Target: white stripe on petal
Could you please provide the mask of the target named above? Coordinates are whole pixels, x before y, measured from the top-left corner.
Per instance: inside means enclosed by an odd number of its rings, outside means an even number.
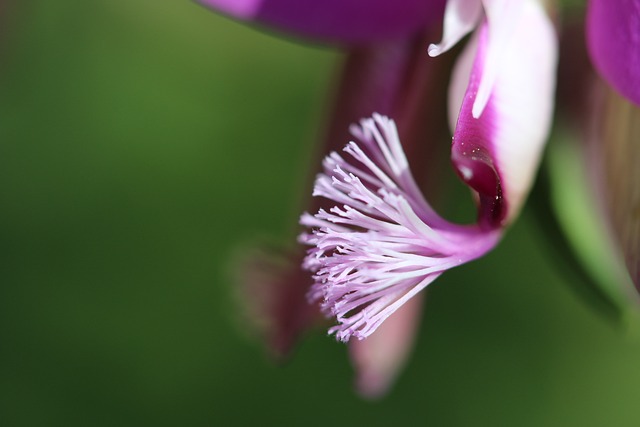
[[[472,111],[474,119],[480,117],[487,103],[503,61],[503,56],[510,50],[521,48],[523,46],[518,46],[519,40],[514,37],[517,26],[521,25],[523,9],[534,3],[530,0],[482,0],[489,27],[489,44],[484,62],[485,66]],[[535,37],[535,32],[529,35]],[[535,5],[540,6],[536,1]]]

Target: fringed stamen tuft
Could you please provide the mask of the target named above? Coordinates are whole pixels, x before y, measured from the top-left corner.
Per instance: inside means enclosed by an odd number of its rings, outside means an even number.
[[[351,132],[360,144],[351,141],[344,150],[350,156],[348,161],[334,151],[323,162],[324,172],[317,176],[313,195],[331,199],[338,204],[328,211],[322,209],[315,215],[303,214],[299,222],[310,230],[300,236],[300,242],[310,246],[302,267],[314,273],[315,282],[309,294],[311,302],[319,302],[325,315],[336,318],[338,324],[329,329],[329,333],[346,342],[352,337],[363,339],[375,331],[382,322],[408,300],[432,282],[446,270],[481,256],[494,246],[499,234],[482,232],[475,226],[462,226],[450,223],[440,217],[425,200],[413,178],[393,120],[375,113],[373,118],[361,120],[360,126],[351,126]]]

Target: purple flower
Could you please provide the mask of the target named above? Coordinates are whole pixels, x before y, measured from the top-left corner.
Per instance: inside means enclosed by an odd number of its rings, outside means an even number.
[[[274,329],[288,346],[316,318],[313,307],[304,305],[299,287],[309,287],[308,298],[337,323],[328,330],[340,340],[361,339],[348,342],[361,393],[378,396],[388,388],[410,351],[422,301],[420,292],[446,270],[482,256],[498,243],[506,227],[516,218],[529,191],[552,123],[558,38],[541,0],[409,0],[393,2],[373,0],[364,5],[357,0],[198,0],[203,4],[238,18],[322,42],[336,43],[347,48],[348,56],[327,133],[325,152],[329,153],[316,180],[312,205],[300,220],[307,229],[298,239],[309,247],[306,257],[298,251],[290,256],[293,265],[283,270],[275,295],[287,295],[286,304],[276,304]],[[589,47],[598,70],[623,95],[637,104],[639,96],[639,0],[608,1],[591,0],[589,11]],[[415,182],[427,182],[426,187],[437,187],[431,173],[441,167],[428,155],[444,142],[441,129],[446,103],[452,135],[451,160],[458,175],[471,189],[478,206],[477,222],[469,225],[454,224],[437,215]],[[451,55],[445,53],[471,32],[452,70],[446,101],[440,97]],[[304,257],[303,267],[313,273],[313,284],[304,280],[286,281],[287,277],[301,277],[295,263]],[[443,35],[440,44],[428,44],[443,18]],[[347,141],[349,128],[353,139],[341,155],[334,151]],[[298,313],[306,307],[293,323],[287,312]]]
[[[484,11],[480,1],[470,2],[450,1],[446,10],[443,43],[429,46],[431,56],[443,53],[475,27],[479,26],[466,51],[462,54],[454,74],[450,98],[452,121],[456,121],[452,149],[452,160],[460,176],[479,196],[478,224],[465,227],[450,223],[437,215],[422,195],[410,172],[394,123],[387,118],[379,116],[361,122],[361,127],[352,127],[352,132],[361,145],[350,143],[345,150],[350,157],[348,161],[334,152],[324,160],[324,173],[317,178],[314,194],[331,200],[339,204],[328,211],[322,210],[315,216],[303,215],[301,223],[313,230],[301,238],[302,243],[314,246],[305,260],[305,268],[315,272],[315,281],[310,294],[312,301],[319,301],[325,314],[336,318],[338,325],[330,329],[342,342],[354,337],[362,339],[373,333],[384,320],[446,270],[479,257],[495,246],[503,228],[517,212],[530,185],[540,152],[548,133],[552,108],[556,50],[554,31],[540,6],[533,1],[515,2],[485,2]]]

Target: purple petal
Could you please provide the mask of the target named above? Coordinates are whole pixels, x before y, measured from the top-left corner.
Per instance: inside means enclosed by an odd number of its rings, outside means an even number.
[[[239,19],[258,22],[282,31],[322,41],[350,43],[358,44],[407,37],[441,20],[443,15],[445,0],[405,0],[393,2],[386,0],[372,0],[365,2],[356,0],[198,0],[201,4]]]
[[[544,11],[537,2],[525,1],[516,17],[505,14],[508,20],[493,19],[488,11],[489,20],[483,23],[461,56],[454,72],[450,92],[450,117],[457,118],[452,147],[452,160],[460,176],[478,195],[480,204],[479,219],[482,225],[489,227],[503,226],[516,215],[530,187],[550,128],[554,97],[557,42],[555,32]],[[482,98],[483,90],[487,91],[486,100]]]
[[[587,38],[590,55],[596,68],[609,83],[622,94],[637,105],[640,105],[640,0],[590,0],[587,18]]]

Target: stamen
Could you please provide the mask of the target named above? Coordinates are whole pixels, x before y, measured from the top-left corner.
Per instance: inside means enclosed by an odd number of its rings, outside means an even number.
[[[312,272],[315,282],[308,296],[311,302],[319,302],[325,316],[336,318],[338,324],[328,330],[345,343],[352,337],[362,339],[373,333],[382,322],[408,300],[431,283],[446,270],[481,256],[496,244],[499,236],[498,232],[484,232],[476,226],[463,226],[450,223],[439,216],[425,200],[413,178],[393,120],[375,113],[372,119],[363,119],[358,126],[352,126],[351,131],[360,144],[351,141],[344,150],[350,157],[348,161],[336,153],[331,153],[324,161],[324,172],[318,175],[313,194],[335,201],[337,205],[327,211],[322,209],[315,215],[303,214],[299,222],[310,229],[299,237],[301,242],[312,247],[308,251],[302,267]]]

